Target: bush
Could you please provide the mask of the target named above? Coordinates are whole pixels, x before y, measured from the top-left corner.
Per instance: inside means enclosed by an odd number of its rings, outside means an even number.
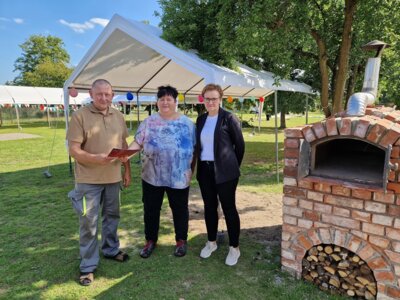
[[[21,118],[28,118],[29,117],[28,112],[29,111],[23,110],[22,110],[21,114]]]
[[[35,117],[40,119],[43,118],[44,114],[42,111],[37,111],[35,115],[37,116]]]

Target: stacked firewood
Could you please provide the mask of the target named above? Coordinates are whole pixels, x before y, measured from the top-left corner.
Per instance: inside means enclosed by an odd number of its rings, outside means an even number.
[[[302,261],[302,277],[307,281],[314,283],[322,290],[338,294],[350,296],[359,299],[376,299],[377,287],[372,271],[362,259],[354,253],[342,247],[330,244],[320,244],[309,249]]]

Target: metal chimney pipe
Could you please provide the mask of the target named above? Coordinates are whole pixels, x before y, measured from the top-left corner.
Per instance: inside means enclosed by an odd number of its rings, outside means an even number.
[[[373,50],[377,51],[375,58],[369,58],[366,66],[362,91],[351,95],[348,101],[346,112],[346,115],[351,116],[360,116],[365,115],[366,107],[373,104],[377,96],[378,89],[379,73],[381,60],[381,56],[384,49],[389,47],[389,45],[383,42],[376,40],[368,43],[361,48],[364,50]]]

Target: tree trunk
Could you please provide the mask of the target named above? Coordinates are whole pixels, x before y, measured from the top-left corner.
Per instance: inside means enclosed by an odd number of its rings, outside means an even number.
[[[335,83],[333,91],[333,113],[337,113],[342,111],[343,96],[348,70],[349,54],[351,46],[352,36],[351,37],[352,25],[354,16],[357,4],[357,0],[345,0],[345,16],[342,34],[342,41],[340,47],[340,52],[337,72],[336,73]]]
[[[282,105],[280,113],[280,127],[278,128],[283,129],[287,128],[286,127],[286,121],[285,117],[286,113],[286,103],[283,103],[282,101]]]
[[[327,118],[332,114],[328,106],[329,102],[329,79],[328,68],[327,64],[328,58],[326,50],[326,46],[322,39],[316,30],[312,29],[311,34],[316,42],[318,47],[318,51],[319,65],[321,76],[321,105],[324,113]]]

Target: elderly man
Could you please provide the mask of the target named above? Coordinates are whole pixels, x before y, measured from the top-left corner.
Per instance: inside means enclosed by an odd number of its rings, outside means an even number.
[[[120,250],[117,232],[120,217],[119,196],[122,181],[125,187],[129,186],[131,179],[130,165],[126,158],[116,159],[108,157],[109,152],[114,148],[127,148],[127,142],[128,132],[123,115],[117,110],[110,106],[114,95],[111,84],[107,80],[99,79],[92,83],[90,95],[93,100],[91,104],[76,111],[72,116],[67,134],[70,155],[75,159],[75,189],[68,195],[79,212],[80,246],[80,254],[81,258],[79,284],[86,286],[90,285],[94,279],[93,274],[99,264],[99,254],[97,234],[98,230],[97,226],[100,209],[102,213],[102,234],[101,249],[104,257],[121,262],[125,261],[130,257]],[[124,172],[121,178],[121,161],[124,165]]]

